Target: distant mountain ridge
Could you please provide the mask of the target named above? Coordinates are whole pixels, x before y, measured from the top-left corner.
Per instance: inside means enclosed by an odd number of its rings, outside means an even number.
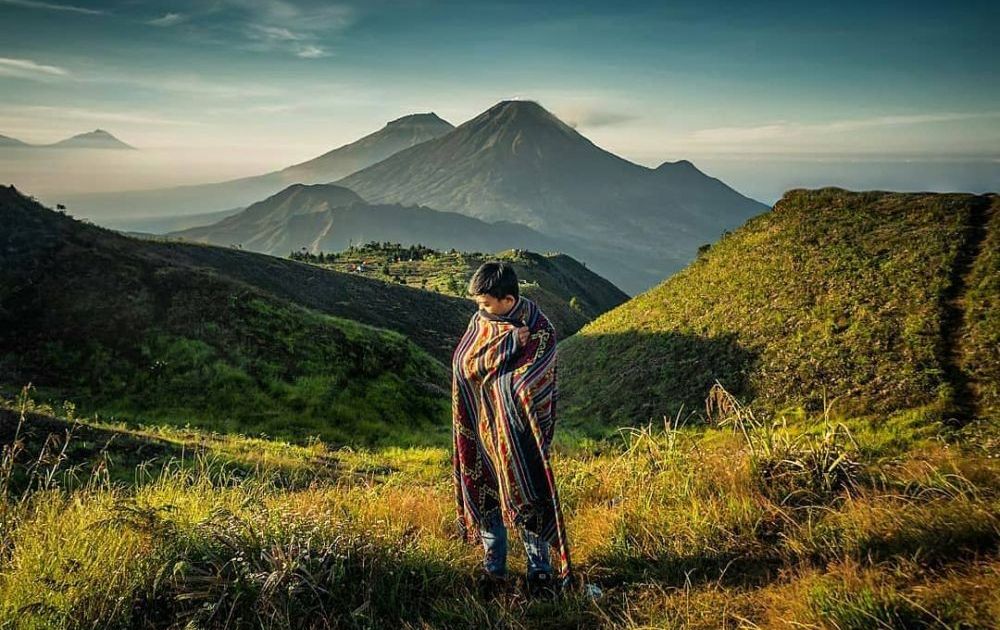
[[[520,248],[538,251],[560,250],[562,243],[523,225],[507,222],[489,223],[454,212],[443,212],[419,206],[409,207],[396,204],[369,204],[351,190],[334,184],[296,184],[214,224],[168,233],[167,237],[226,246],[238,245],[246,249],[282,256],[304,249],[311,252],[344,250],[352,243],[384,241],[426,245],[435,249],[473,251],[493,251],[510,248]]]
[[[2,135],[0,135],[0,147],[30,147],[31,145],[15,138],[10,137]]]
[[[49,144],[30,144],[14,138],[0,135],[0,147],[47,148],[54,148],[73,149],[77,148],[88,149],[136,150],[136,148],[122,141],[103,129],[96,129],[90,132],[81,133],[57,142]]]
[[[137,219],[144,217],[162,218],[167,216],[212,213],[247,205],[274,194],[294,183],[314,184],[330,182],[377,162],[403,149],[434,138],[453,129],[452,125],[432,113],[406,115],[389,122],[384,127],[353,142],[341,146],[310,160],[270,173],[214,183],[135,191],[66,195],[57,200],[70,207],[75,215],[96,219],[109,226],[133,229],[146,229]]]
[[[382,130],[310,161],[265,175],[215,184],[150,191],[90,195],[65,202],[74,214],[91,218],[131,212],[153,218],[162,226],[165,207],[184,207],[184,213],[217,215],[218,211],[263,200],[293,184],[333,183],[348,189],[386,215],[391,205],[462,214],[492,224],[495,235],[509,233],[517,223],[520,237],[531,237],[531,242],[506,241],[489,248],[453,238],[476,239],[470,231],[451,234],[422,239],[435,247],[494,250],[508,247],[562,251],[586,263],[628,293],[642,291],[684,265],[702,244],[714,242],[724,232],[768,207],[747,198],[685,161],[664,163],[652,170],[603,150],[534,101],[502,101],[456,128],[431,113],[408,115],[390,122]],[[277,223],[251,234],[245,215],[234,214],[212,229],[186,229],[180,236],[216,243],[240,243],[258,251],[285,254],[285,248],[332,248],[318,243],[334,224],[329,215],[324,223],[320,212],[304,211],[286,223],[296,233],[283,235]],[[120,228],[149,233],[148,227],[131,219]],[[370,234],[373,240],[399,240],[386,234]]]

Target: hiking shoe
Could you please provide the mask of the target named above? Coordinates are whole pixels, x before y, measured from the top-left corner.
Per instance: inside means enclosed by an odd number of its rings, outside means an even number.
[[[530,597],[537,598],[551,599],[557,596],[559,590],[552,573],[544,572],[528,574],[526,580],[527,592]]]
[[[483,570],[478,576],[476,582],[477,586],[477,590],[481,598],[486,599],[493,597],[508,590],[509,580],[506,574],[498,574]]]

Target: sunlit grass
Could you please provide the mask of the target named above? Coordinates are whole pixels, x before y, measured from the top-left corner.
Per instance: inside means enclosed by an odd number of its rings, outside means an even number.
[[[563,444],[552,454],[577,575],[605,590],[600,600],[575,590],[556,603],[526,600],[519,592],[486,602],[472,588],[482,553],[456,537],[450,451],[444,448],[328,449],[319,442],[297,445],[230,436],[212,436],[185,429],[138,429],[144,435],[183,443],[186,457],[148,465],[141,483],[122,483],[98,474],[67,490],[47,467],[71,464],[49,457],[32,474],[53,481],[6,494],[0,555],[0,627],[309,627],[529,627],[534,626],[717,627],[993,627],[999,617],[1000,461],[924,435],[903,440],[920,448],[897,449],[897,440],[858,442],[850,431],[824,418],[808,418],[820,431],[805,430],[793,420],[759,419],[736,403],[719,423],[696,427],[649,427],[622,431],[616,440]],[[7,445],[5,475],[38,459],[28,444],[20,454],[14,443]],[[525,569],[516,534],[512,534],[510,568],[515,574]]]

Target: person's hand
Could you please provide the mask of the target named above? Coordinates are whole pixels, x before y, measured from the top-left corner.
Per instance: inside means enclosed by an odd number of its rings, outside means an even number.
[[[521,327],[517,328],[516,332],[518,337],[519,345],[524,346],[527,342],[529,338],[530,334],[530,330],[526,325]]]

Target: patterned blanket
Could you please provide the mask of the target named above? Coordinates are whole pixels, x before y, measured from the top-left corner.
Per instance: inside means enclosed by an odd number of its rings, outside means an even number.
[[[560,504],[549,459],[549,449],[554,432],[557,394],[556,369],[556,338],[554,328],[534,302],[522,296],[506,316],[495,316],[481,309],[473,316],[453,355],[453,382],[452,395],[454,447],[453,460],[458,529],[466,541],[474,544],[480,541],[478,529],[498,509],[508,529],[521,525],[550,543],[553,557],[559,557],[559,578],[565,586],[570,582],[571,564]],[[515,329],[526,325],[530,331],[529,341],[521,345]]]

